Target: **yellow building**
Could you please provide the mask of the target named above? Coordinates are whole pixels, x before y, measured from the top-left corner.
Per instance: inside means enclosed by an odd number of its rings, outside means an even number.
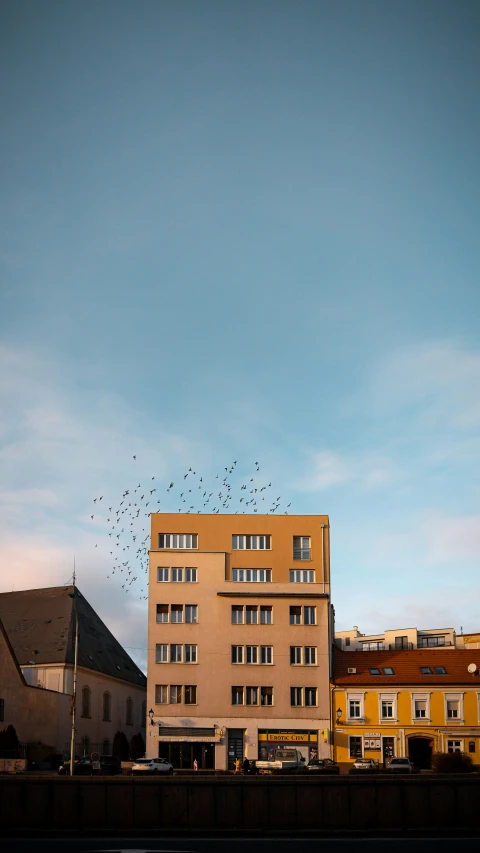
[[[147,725],[147,755],[165,757],[177,767],[192,767],[195,760],[200,768],[232,768],[236,759],[265,757],[278,744],[295,744],[307,758],[330,751],[322,731],[329,728],[329,683],[332,640],[330,610],[329,526],[327,516],[221,515],[159,514],[152,515],[149,581],[149,649],[147,702],[152,725]]]
[[[480,764],[480,687],[479,660],[470,649],[446,648],[346,652],[336,648],[334,652],[334,684],[332,694],[332,718],[335,724],[333,743],[334,757],[338,762],[351,763],[358,757],[369,757],[385,764],[391,756],[408,757],[420,768],[429,768],[433,752],[461,751],[469,754],[475,763]]]

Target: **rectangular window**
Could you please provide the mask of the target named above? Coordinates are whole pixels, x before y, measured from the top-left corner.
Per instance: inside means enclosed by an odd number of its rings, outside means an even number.
[[[240,686],[232,686],[232,705],[244,705],[244,690],[243,686],[239,687]]]
[[[304,652],[304,661],[305,665],[316,665],[317,661],[317,651],[316,647],[305,647]]]
[[[305,687],[305,706],[317,706],[317,687]]]
[[[290,647],[290,665],[300,665],[302,662],[302,647]]]
[[[358,736],[349,736],[349,750],[350,758],[354,758],[354,759],[362,757],[362,738]]]
[[[293,536],[293,560],[311,560],[311,546],[310,537],[300,536]]]
[[[258,624],[258,606],[246,605],[246,624]]]
[[[290,687],[291,701],[291,706],[302,706],[302,687]]]
[[[447,700],[447,719],[459,719],[459,700]]]
[[[168,663],[168,648],[167,644],[156,644],[156,663]]]
[[[183,605],[171,605],[171,623],[183,623]]]
[[[155,704],[168,704],[168,689],[167,685],[155,685]]]
[[[273,654],[273,650],[271,646],[260,646],[260,664],[267,665],[272,664]]]
[[[315,583],[315,572],[312,570],[289,570],[289,577],[290,583]]]
[[[260,698],[262,706],[273,706],[273,687],[260,687]]]
[[[383,674],[386,676],[390,676],[394,675],[394,669],[391,667],[384,667],[383,670]]]
[[[396,637],[395,638],[395,649],[408,649],[408,636],[398,636]]]
[[[302,611],[300,606],[290,606],[290,624],[297,625],[301,625],[301,615]]]
[[[172,568],[172,572],[171,576],[172,582],[183,582],[183,568]]]
[[[420,669],[420,673],[421,671],[422,675],[432,675],[432,669],[428,666],[421,666]]]
[[[258,664],[258,647],[256,646],[247,645],[245,650],[246,652],[246,664]]]
[[[429,636],[420,638],[418,645],[421,648],[429,648],[440,647],[445,646],[445,636]]]
[[[381,713],[382,719],[393,719],[393,701],[389,700],[382,700],[381,707]]]
[[[196,583],[197,581],[197,569],[195,568],[186,568],[185,571],[185,581],[190,583]]]
[[[170,663],[181,663],[182,661],[183,646],[179,644],[170,644]]]
[[[447,743],[447,750],[449,753],[456,752],[462,752],[462,741],[458,740],[448,740]]]
[[[238,534],[236,535],[232,535],[232,550],[261,550],[270,549],[271,545],[271,539],[270,535],[248,535]]]
[[[370,642],[362,642],[361,647],[362,651],[377,651],[384,650],[384,645],[383,641],[374,641]]]
[[[258,687],[254,686],[246,686],[246,705],[258,705]]]
[[[263,583],[271,583],[271,569],[232,569],[232,582]]]
[[[273,620],[273,610],[272,606],[260,606],[260,624],[272,624]]]
[[[169,610],[168,605],[164,604],[156,604],[156,623],[167,623],[169,620]]]
[[[414,702],[415,718],[426,718],[427,704],[426,700],[415,700]]]
[[[349,647],[351,643],[350,638],[351,637],[346,637],[345,640],[345,646],[348,647]]]
[[[438,675],[446,675],[447,673],[447,671],[445,667],[443,666],[434,666],[435,673]]]
[[[379,668],[375,667],[370,667],[369,670],[370,675],[376,676],[380,676],[381,675],[381,671]]]
[[[244,620],[244,607],[239,605],[232,605],[231,612],[232,616],[231,617],[232,624],[243,624]]]
[[[185,644],[185,663],[197,663],[197,644]]]
[[[158,566],[157,573],[157,581],[160,582],[168,582],[169,578],[169,568],[159,567]]]
[[[243,664],[243,646],[239,645],[231,645],[231,660],[232,664]]]
[[[304,625],[312,625],[316,624],[316,606],[304,606]]]
[[[197,605],[193,605],[187,604],[185,607],[185,619],[186,623],[197,623],[198,619],[197,618]]]
[[[361,705],[360,700],[349,700],[349,715],[350,719],[360,718],[361,714]]]
[[[159,533],[159,543],[158,545],[159,549],[197,549],[198,538],[197,534],[175,534]]]
[[[197,689],[196,685],[185,685],[184,689],[185,693],[185,697],[184,701],[186,705],[191,705],[197,703]]]
[[[178,704],[182,703],[182,685],[170,685],[170,704]]]

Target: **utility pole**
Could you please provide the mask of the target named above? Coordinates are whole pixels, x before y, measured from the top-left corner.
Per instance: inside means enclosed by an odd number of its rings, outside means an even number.
[[[70,744],[70,776],[73,776],[73,771],[75,748],[75,725],[76,703],[77,666],[78,658],[78,637],[79,633],[78,616],[75,597],[75,581],[76,577],[75,570],[75,557],[74,559],[73,586],[73,593],[69,593],[69,595],[73,601],[73,607],[75,615],[75,644],[74,659],[73,682],[72,709],[71,743]]]

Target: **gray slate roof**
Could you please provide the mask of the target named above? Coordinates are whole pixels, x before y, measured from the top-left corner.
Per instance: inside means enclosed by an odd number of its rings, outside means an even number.
[[[146,677],[115,638],[80,592],[76,586],[58,587],[0,593],[0,616],[19,665],[24,666],[33,660],[37,664],[74,664],[75,615],[71,595],[75,591],[75,600],[79,621],[79,636],[78,665],[131,683],[146,688]]]

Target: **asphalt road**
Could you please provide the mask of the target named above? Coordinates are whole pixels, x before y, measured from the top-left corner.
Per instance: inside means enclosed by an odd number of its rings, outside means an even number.
[[[248,846],[248,853],[285,853],[295,850],[301,853],[384,853],[386,846],[389,853],[451,853],[452,847],[473,842],[475,850],[480,843],[480,838],[457,837],[442,837],[397,839],[389,837],[379,838],[359,838],[339,839],[286,837],[258,838],[201,838],[129,839],[75,839],[71,838],[57,839],[0,839],[0,850],[4,853],[68,853],[135,853],[203,853],[244,853]]]

